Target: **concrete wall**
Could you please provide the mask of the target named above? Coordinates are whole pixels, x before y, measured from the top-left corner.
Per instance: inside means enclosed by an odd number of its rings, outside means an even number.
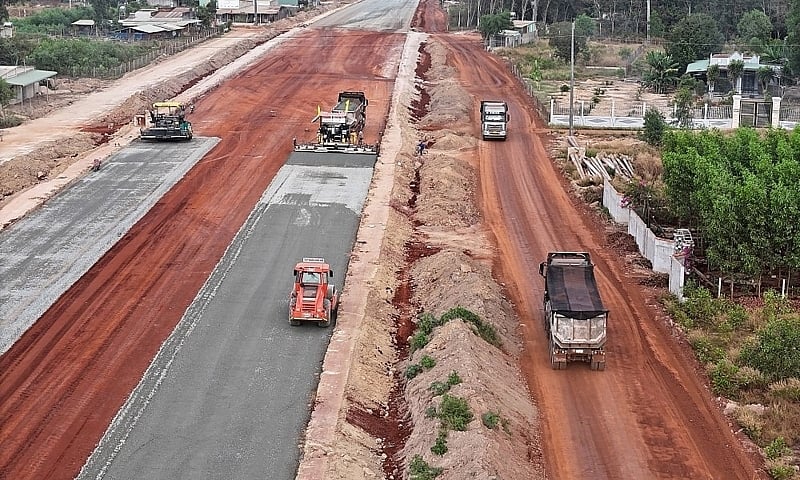
[[[652,263],[653,272],[670,273],[670,291],[680,297],[682,296],[683,278],[683,268],[680,262],[674,258],[674,241],[659,238],[649,229],[645,223],[632,209],[622,206],[622,195],[606,180],[604,182],[603,203],[616,223],[628,225],[628,233],[635,239],[640,253]],[[673,282],[676,286],[677,290],[672,290]],[[671,278],[677,275],[681,278]]]

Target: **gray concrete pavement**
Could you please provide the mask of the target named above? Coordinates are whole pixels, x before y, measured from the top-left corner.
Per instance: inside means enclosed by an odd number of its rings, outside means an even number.
[[[37,210],[0,232],[0,353],[4,353],[67,289],[85,273],[201,158],[217,143],[217,138],[196,138],[192,141],[179,143],[147,143],[138,141],[113,155],[103,163],[100,170],[81,177],[69,188],[50,199]]]
[[[165,343],[144,378],[123,407],[79,477],[118,479],[292,479],[296,473],[300,453],[298,445],[309,415],[310,404],[332,329],[309,324],[291,328],[288,322],[288,296],[293,281],[292,268],[303,257],[324,257],[334,268],[336,286],[341,290],[376,158],[372,155],[294,154],[276,176],[170,338]]]

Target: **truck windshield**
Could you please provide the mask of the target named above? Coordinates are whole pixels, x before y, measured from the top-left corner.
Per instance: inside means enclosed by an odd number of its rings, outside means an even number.
[[[501,122],[505,121],[505,117],[504,114],[500,113],[486,113],[484,117],[485,121],[488,121]]]

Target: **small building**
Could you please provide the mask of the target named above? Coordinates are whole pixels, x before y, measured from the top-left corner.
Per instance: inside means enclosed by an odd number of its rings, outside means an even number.
[[[79,19],[72,23],[72,31],[74,35],[85,36],[96,35],[95,22],[93,19]]]
[[[0,38],[9,38],[13,37],[13,24],[10,22],[4,22],[0,28]]]
[[[513,30],[519,32],[521,36],[521,40],[523,44],[531,42],[535,40],[536,34],[536,23],[531,20],[512,20]]]
[[[201,22],[196,16],[196,12],[192,8],[181,7],[164,10],[154,9],[142,9],[132,13],[129,17],[121,21],[122,29],[115,36],[120,39],[137,41],[157,39],[161,40],[179,37],[196,30]]]
[[[39,70],[29,66],[0,66],[0,77],[8,83],[12,88],[14,93],[14,97],[11,102],[13,104],[24,102],[26,100],[33,98],[42,93],[41,84],[57,74],[55,71]]]
[[[708,82],[707,73],[709,67],[716,64],[719,68],[720,74],[716,84],[721,84],[745,96],[757,97],[761,94],[761,86],[757,74],[758,70],[762,67],[770,67],[778,78],[781,73],[781,66],[761,64],[759,55],[753,54],[743,54],[735,50],[733,53],[727,54],[719,53],[711,54],[707,60],[698,60],[688,65],[685,72],[694,77]],[[728,70],[730,63],[735,60],[742,61],[744,65],[741,77],[737,79],[737,85],[733,85]],[[719,85],[715,85],[714,91],[721,92]]]
[[[285,5],[275,5],[271,2],[265,2],[259,1],[256,6],[252,0],[240,0],[238,8],[221,8],[216,10],[216,19],[218,23],[225,23],[230,22],[234,23],[253,24],[253,23],[264,24],[274,22],[281,19],[293,16],[298,8]]]

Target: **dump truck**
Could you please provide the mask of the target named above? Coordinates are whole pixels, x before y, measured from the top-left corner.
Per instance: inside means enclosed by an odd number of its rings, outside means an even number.
[[[506,102],[502,101],[491,101],[483,100],[480,105],[481,127],[483,140],[494,139],[498,139],[505,140],[507,136],[507,124],[509,120],[508,106]]]
[[[549,338],[549,352],[551,367],[555,369],[565,369],[568,361],[588,361],[592,370],[605,370],[605,351],[608,311],[604,306],[594,277],[594,265],[591,261],[589,253],[581,252],[550,252],[545,262],[540,263],[539,270],[545,281],[544,298],[544,318],[545,328]]]
[[[186,109],[182,103],[174,102],[157,102],[153,104],[146,121],[147,125],[140,129],[140,138],[144,140],[191,140],[192,136],[192,127],[190,122],[185,119]]]
[[[298,326],[305,322],[314,322],[321,327],[327,327],[337,316],[339,304],[339,295],[331,281],[334,275],[333,271],[323,258],[307,257],[296,264],[293,271],[294,281],[289,300],[289,321],[292,326]]]
[[[359,91],[345,91],[339,93],[337,102],[330,112],[321,111],[321,107],[317,107],[317,115],[312,119],[312,123],[318,123],[317,137],[315,142],[309,143],[298,143],[295,138],[294,145],[295,151],[333,152],[360,153],[377,153],[377,147],[365,144],[363,139],[368,101],[364,93]]]

